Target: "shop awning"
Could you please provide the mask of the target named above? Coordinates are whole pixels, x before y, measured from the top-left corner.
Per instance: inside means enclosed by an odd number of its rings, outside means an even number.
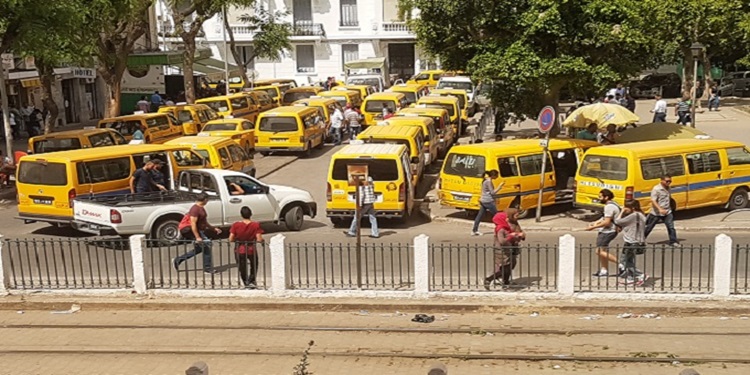
[[[24,79],[20,80],[22,87],[26,88],[43,86],[42,85],[41,80],[38,78],[32,78],[28,79]]]
[[[207,59],[196,60],[193,65],[193,71],[203,74],[211,81],[217,81],[225,79],[225,66],[223,61],[211,58],[205,58]],[[241,73],[238,66],[229,63],[229,77],[240,77]],[[176,67],[182,69],[183,65],[181,64],[172,64]]]

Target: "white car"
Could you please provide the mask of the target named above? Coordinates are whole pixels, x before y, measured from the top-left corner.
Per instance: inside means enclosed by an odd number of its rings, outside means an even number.
[[[208,220],[211,225],[217,227],[229,227],[232,223],[241,220],[240,209],[245,205],[253,210],[253,220],[261,222],[285,223],[288,230],[295,231],[301,230],[305,215],[314,218],[318,207],[310,192],[292,187],[265,184],[246,174],[228,170],[198,169],[181,172],[178,180],[177,191],[165,193],[148,193],[101,197],[80,197],[75,200],[73,226],[80,231],[100,235],[115,234],[123,236],[138,234],[145,234],[166,244],[172,243],[179,239],[178,224],[194,203],[199,193],[206,193],[209,197],[209,201],[205,208],[208,214]],[[243,194],[232,194],[230,183],[236,184],[243,190]]]
[[[458,89],[465,90],[467,94],[470,103],[469,104],[470,106],[474,104],[474,99],[476,91],[476,86],[473,81],[469,77],[463,76],[454,76],[452,77],[441,77],[437,84],[436,89]]]

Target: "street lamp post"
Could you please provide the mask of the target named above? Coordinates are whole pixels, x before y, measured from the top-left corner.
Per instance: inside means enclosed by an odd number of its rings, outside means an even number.
[[[691,127],[695,128],[696,116],[696,108],[698,84],[698,61],[704,48],[702,44],[696,42],[692,44],[690,48],[694,62],[693,83],[692,91],[691,112]]]

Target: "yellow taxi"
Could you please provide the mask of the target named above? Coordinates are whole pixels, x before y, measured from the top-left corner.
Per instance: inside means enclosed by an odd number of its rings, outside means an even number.
[[[404,114],[406,115],[395,116],[383,121],[384,125],[389,126],[406,126],[419,128],[423,132],[424,143],[423,150],[425,161],[425,165],[429,165],[436,162],[438,158],[440,138],[434,124],[434,120],[429,117],[425,117],[414,114]]]
[[[140,129],[143,133],[145,143],[160,144],[183,135],[183,127],[175,117],[169,113],[137,113],[137,114],[122,116],[100,120],[98,124],[98,128],[105,128],[112,129],[120,133],[126,140],[131,141],[134,133]]]
[[[234,141],[250,156],[254,155],[255,143],[254,124],[248,120],[231,118],[224,118],[211,121],[205,125],[203,130],[198,136],[219,137],[225,137]]]
[[[358,91],[350,90],[333,90],[331,91],[322,91],[316,95],[320,97],[333,99],[337,101],[342,108],[345,108],[348,104],[353,108],[360,108],[362,101],[361,95]]]
[[[284,91],[289,88],[293,88],[298,87],[296,80],[292,79],[265,79],[259,80],[254,81],[254,86],[280,86],[285,88]]]
[[[288,90],[283,94],[282,103],[283,106],[289,106],[294,102],[301,99],[306,99],[312,96],[316,96],[319,92],[323,91],[323,87],[313,86],[304,86],[300,87],[294,88]]]
[[[418,100],[424,96],[428,95],[430,92],[427,86],[423,84],[399,84],[390,87],[390,89],[386,91],[403,93],[405,95],[406,101],[408,105],[415,104]]]
[[[438,108],[442,108],[448,111],[449,116],[451,120],[451,124],[456,135],[456,139],[461,136],[464,132],[467,124],[464,124],[462,117],[458,98],[451,96],[428,95],[420,99],[415,107]]]
[[[750,189],[750,151],[743,143],[710,139],[675,139],[639,142],[590,148],[586,153],[576,178],[575,206],[601,211],[603,207],[598,198],[600,190],[606,188],[614,193],[616,203],[622,206],[626,200],[637,199],[643,210],[648,213],[651,209],[650,195],[653,188],[666,176],[670,176],[671,186],[672,210],[681,210],[712,206],[723,206],[731,210],[747,208]]]
[[[424,70],[410,78],[406,83],[409,84],[423,84],[433,89],[437,84],[439,80],[445,72],[444,70]]]
[[[249,95],[258,103],[259,111],[264,112],[271,109],[281,106],[270,97],[267,92],[264,91],[252,90],[249,91],[244,91],[245,94]]]
[[[381,126],[373,126],[369,127],[357,136],[357,139],[370,144],[401,144],[407,147],[413,178],[413,183],[416,185],[420,180],[423,174],[425,166],[425,157],[423,152],[424,146],[424,139],[421,128],[417,127],[391,126],[387,126],[387,122],[383,122]]]
[[[90,148],[117,145],[129,143],[121,134],[112,129],[106,129],[94,128],[90,129],[74,130],[51,133],[30,138],[28,142],[27,154],[36,154]]]
[[[368,126],[375,125],[378,121],[382,121],[385,117],[384,113],[386,107],[392,115],[402,108],[407,107],[405,95],[401,93],[389,92],[380,92],[368,96],[364,101],[362,105],[362,112],[364,117],[364,121],[363,125]]]
[[[194,135],[201,131],[203,125],[210,121],[218,118],[220,116],[211,108],[204,104],[187,104],[181,103],[174,106],[164,106],[159,108],[158,113],[170,113],[177,118],[178,121],[182,123],[183,131],[183,135]]]
[[[414,198],[416,186],[412,183],[413,179],[409,162],[409,153],[404,145],[392,144],[348,144],[331,156],[327,180],[327,194],[326,213],[334,225],[342,225],[346,219],[351,219],[355,213],[355,187],[349,185],[348,180],[347,165],[368,165],[369,176],[373,180],[376,199],[374,206],[377,217],[392,218],[405,221],[413,211],[416,206]]]
[[[450,148],[458,137],[453,131],[448,111],[442,108],[412,107],[404,108],[397,112],[395,116],[407,116],[414,115],[432,118],[435,127],[438,133],[439,139],[438,153],[440,158],[444,157]]]
[[[544,181],[542,207],[562,203],[570,203],[573,197],[574,177],[585,150],[599,146],[597,142],[571,139],[550,139],[546,167],[542,173],[542,161],[543,149],[538,139],[522,139],[466,145],[458,145],[451,148],[446,157],[438,181],[438,195],[442,205],[468,210],[478,210],[483,176],[486,171],[497,170],[499,174],[498,180],[493,182],[496,187],[501,181],[505,183],[498,193],[496,203],[499,210],[511,207],[519,208],[520,217],[526,217],[530,210],[537,207],[541,176],[544,172]]]
[[[457,89],[435,89],[430,92],[430,95],[445,96],[452,96],[456,97],[459,101],[459,107],[461,110],[461,117],[464,123],[468,125],[469,118],[473,116],[475,112],[474,106],[469,106],[469,98],[465,90]]]
[[[214,110],[221,116],[225,117],[242,118],[246,119],[252,122],[256,120],[259,113],[259,107],[256,102],[249,100],[250,96],[245,93],[235,93],[235,94],[211,97],[199,99],[195,102],[199,104],[204,104],[210,107]]]
[[[188,136],[175,139],[166,143],[167,145],[187,147],[200,155],[209,162],[208,166],[217,169],[233,170],[245,173],[251,176],[255,176],[255,166],[251,156],[244,151],[237,143],[230,139],[225,137],[196,136]]]
[[[343,85],[337,86],[332,88],[331,91],[345,91],[350,90],[359,92],[362,99],[364,100],[368,96],[377,92],[375,87],[366,85]]]
[[[263,86],[257,86],[252,89],[252,91],[261,92],[265,92],[278,107],[281,103],[281,99],[286,91],[291,88],[291,86],[278,84],[273,85]]]
[[[313,148],[321,148],[324,143],[326,128],[322,112],[317,108],[305,106],[284,106],[262,113],[255,125],[255,150],[265,156],[274,151],[283,151],[302,152],[307,156],[311,155]]]
[[[307,99],[302,99],[297,101],[292,104],[294,106],[306,106],[310,107],[317,108],[321,111],[325,125],[326,131],[327,135],[331,125],[331,117],[335,110],[337,108],[341,109],[343,114],[343,110],[339,104],[336,100],[332,98],[328,98],[317,96],[313,96]]]

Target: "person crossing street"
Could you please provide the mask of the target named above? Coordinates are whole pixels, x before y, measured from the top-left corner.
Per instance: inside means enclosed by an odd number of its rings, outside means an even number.
[[[379,238],[379,232],[377,223],[376,212],[374,208],[374,204],[377,200],[377,197],[374,191],[374,181],[372,177],[368,177],[366,181],[362,181],[360,186],[356,186],[359,191],[360,216],[368,215],[371,226],[371,238]],[[360,218],[355,214],[349,230],[344,232],[349,237],[356,237],[357,223]]]

